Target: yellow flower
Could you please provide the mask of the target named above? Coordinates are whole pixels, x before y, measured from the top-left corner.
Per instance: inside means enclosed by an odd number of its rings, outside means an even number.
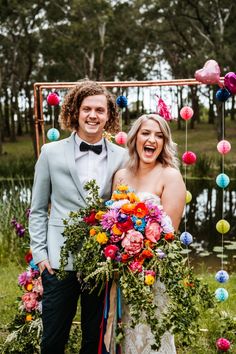
[[[27,291],[31,291],[33,289],[33,285],[34,284],[31,283],[27,284],[26,289]]]
[[[112,227],[112,232],[116,235],[122,235],[122,231],[120,231],[117,227],[115,223]]]
[[[127,193],[128,198],[131,203],[139,202],[140,200],[138,196],[134,193],[132,192],[128,192],[130,193]]]
[[[145,284],[150,286],[154,284],[155,280],[155,277],[150,274],[149,274],[145,276]]]
[[[29,314],[28,315],[27,314],[25,319],[27,322],[32,321],[32,316],[33,315]]]
[[[89,234],[90,232],[90,236],[95,236],[97,232],[96,231],[93,227],[91,230],[90,228]]]
[[[119,185],[118,184],[117,190],[122,191],[120,192],[124,192],[128,190],[130,188],[126,185],[121,185],[123,184]]]
[[[102,219],[102,216],[106,213],[102,211],[98,211],[95,216],[95,219],[100,220]]]
[[[97,242],[100,244],[106,244],[108,240],[108,238],[105,232],[99,232],[96,237]]]

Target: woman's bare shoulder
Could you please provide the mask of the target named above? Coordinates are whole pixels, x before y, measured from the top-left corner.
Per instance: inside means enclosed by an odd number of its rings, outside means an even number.
[[[123,169],[118,170],[115,174],[114,176],[113,185],[116,186],[120,184],[127,184],[128,177],[127,174],[127,169],[123,168]]]
[[[177,169],[173,167],[167,166],[162,169],[162,175],[165,181],[169,181],[170,179],[183,180],[183,178],[180,171]]]

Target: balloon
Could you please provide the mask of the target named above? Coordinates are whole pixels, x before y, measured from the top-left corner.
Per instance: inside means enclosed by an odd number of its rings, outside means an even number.
[[[59,104],[60,100],[60,98],[58,94],[54,92],[50,93],[47,97],[47,103],[52,106],[55,106]]]
[[[220,68],[218,64],[215,60],[208,60],[204,65],[204,67],[203,68],[196,71],[194,76],[196,80],[205,84],[219,84],[220,82]]]
[[[127,134],[125,132],[121,131],[122,132],[117,133],[115,137],[115,140],[117,144],[126,144],[127,138]]]
[[[192,108],[188,106],[184,106],[180,111],[180,115],[182,119],[187,120],[191,119],[193,115],[193,113],[194,113]]]
[[[236,94],[236,73],[232,72],[230,72],[226,74],[224,78],[224,83],[225,87],[229,90],[232,95]]]
[[[230,91],[225,88],[223,88],[219,89],[216,93],[216,99],[221,102],[226,102],[227,100],[231,95]]]

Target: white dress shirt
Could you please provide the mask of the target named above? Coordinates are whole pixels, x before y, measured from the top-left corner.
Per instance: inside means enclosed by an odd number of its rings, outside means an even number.
[[[80,145],[83,140],[75,133],[75,162],[78,176],[83,187],[89,180],[95,179],[100,189],[100,193],[103,188],[105,181],[107,165],[107,154],[106,145],[103,137],[99,142],[93,145],[102,145],[102,151],[99,155],[90,150],[85,152],[80,151]],[[87,143],[89,142],[84,141]]]

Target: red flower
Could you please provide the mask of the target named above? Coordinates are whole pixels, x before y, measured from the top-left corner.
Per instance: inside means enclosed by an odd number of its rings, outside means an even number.
[[[116,223],[117,228],[123,233],[123,232],[127,232],[129,230],[133,229],[133,223],[130,217],[128,217],[126,221],[122,222],[120,222]]]
[[[90,213],[90,215],[84,217],[83,219],[87,224],[91,225],[95,225],[97,222],[96,217],[95,219],[96,213],[97,212],[93,211]]]
[[[27,264],[28,262],[28,265],[33,258],[31,251],[27,252],[29,253],[26,253],[25,257],[24,257]]]
[[[152,258],[153,256],[153,252],[149,250],[146,249],[142,251],[141,256],[144,258]]]
[[[172,233],[168,233],[167,235],[166,233],[164,237],[166,241],[170,242],[174,240],[175,238],[174,234]]]
[[[122,257],[121,262],[124,263],[128,262],[130,256],[129,255],[124,253],[123,255],[122,253]]]
[[[119,248],[115,245],[109,245],[105,247],[104,250],[104,254],[106,258],[114,259],[116,256],[116,254]]]
[[[145,204],[145,203],[140,202],[140,203],[137,204],[134,210],[134,212],[133,212],[136,217],[141,218],[142,218],[148,214],[148,210]]]

